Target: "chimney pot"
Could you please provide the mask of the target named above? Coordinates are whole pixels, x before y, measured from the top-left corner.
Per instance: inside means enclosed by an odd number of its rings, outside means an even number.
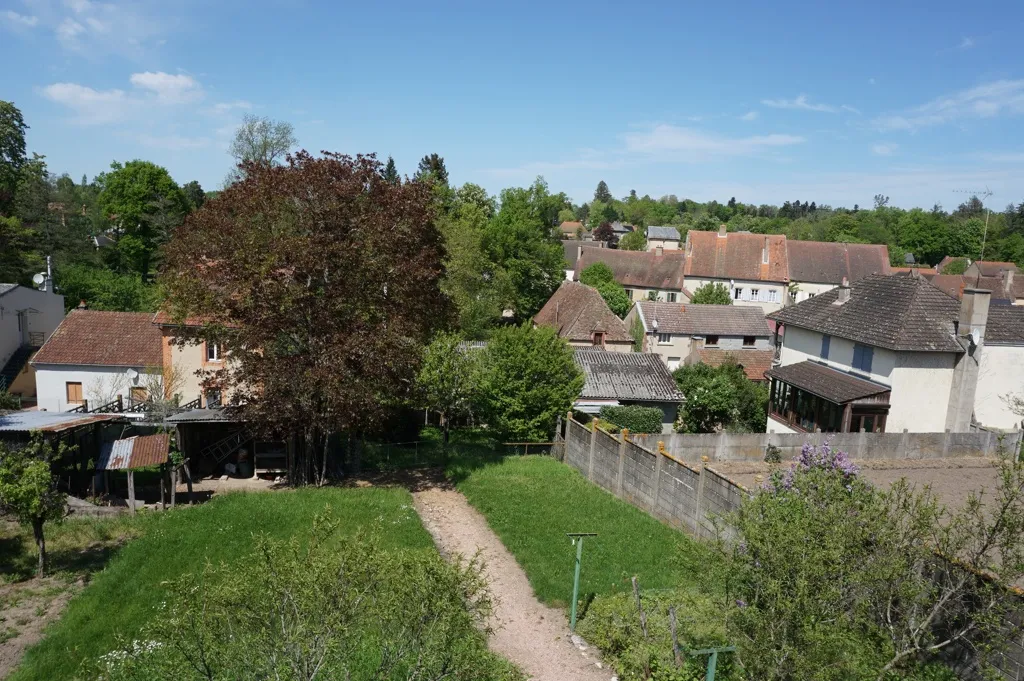
[[[720,224],[720,226],[718,232],[718,236],[721,237],[726,237],[727,232],[727,228],[726,224]]]

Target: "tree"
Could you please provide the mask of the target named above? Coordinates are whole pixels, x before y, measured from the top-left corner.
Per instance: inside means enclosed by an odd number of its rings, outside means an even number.
[[[481,376],[481,403],[487,423],[502,437],[520,441],[546,441],[551,437],[557,418],[567,412],[579,395],[583,385],[583,374],[575,363],[572,348],[550,327],[533,328],[527,323],[517,327],[507,327],[496,332],[484,352]]]
[[[647,250],[647,241],[644,232],[637,230],[626,234],[618,241],[618,248],[623,250],[642,251]]]
[[[34,273],[39,271],[43,265],[43,261],[35,250],[36,240],[33,231],[23,226],[17,217],[0,217],[0,281],[15,283],[28,284]]]
[[[592,236],[595,241],[602,241],[607,243],[609,247],[615,247],[617,244],[618,238],[609,222],[603,222],[598,227],[593,230]]]
[[[423,157],[419,162],[416,179],[423,181],[430,178],[442,185],[448,185],[448,172],[445,165],[444,158],[435,153],[433,153]]]
[[[602,262],[596,262],[584,268],[580,274],[579,281],[587,286],[596,287],[603,283],[614,282],[614,273],[608,265]]]
[[[79,301],[85,301],[90,309],[135,312],[156,311],[159,301],[159,294],[156,286],[145,282],[140,275],[133,273],[120,273],[101,267],[94,267],[87,264],[69,264],[56,270],[56,283],[65,298],[65,305],[70,309],[78,305]]]
[[[694,292],[690,302],[693,304],[706,304],[727,305],[732,304],[732,298],[726,285],[722,283],[711,282],[697,288]]]
[[[273,166],[282,163],[287,153],[297,145],[293,127],[290,123],[283,121],[274,121],[267,117],[259,117],[246,113],[229,146],[229,152],[239,166],[240,175],[233,177],[237,179],[248,172],[245,166],[250,165]]]
[[[424,343],[453,317],[450,303],[441,291],[443,242],[435,223],[432,189],[424,183],[391,184],[383,180],[381,164],[372,156],[353,157],[329,153],[320,158],[299,151],[282,167],[252,166],[245,179],[233,185],[178,229],[170,242],[162,282],[167,291],[168,309],[174,319],[199,318],[206,322],[181,334],[181,343],[199,339],[223,344],[232,357],[230,372],[209,377],[226,382],[238,399],[240,416],[260,433],[299,438],[301,444],[287,479],[294,484],[321,482],[340,471],[340,464],[327,442],[332,434],[375,432],[399,402],[411,398]]]
[[[117,235],[117,244],[109,256],[117,269],[136,272],[145,278],[149,275],[158,248],[170,238],[172,232],[182,221],[189,205],[186,196],[165,168],[147,161],[133,160],[123,165],[115,161],[111,166],[112,170],[101,177],[103,189],[98,198],[100,210]]]
[[[426,349],[417,379],[417,383],[423,404],[427,408],[440,414],[444,445],[448,445],[451,422],[454,418],[470,414],[476,397],[478,383],[479,351],[466,345],[458,334],[439,333]]]
[[[766,386],[749,380],[741,366],[730,357],[718,367],[698,363],[682,366],[673,373],[678,387],[687,399],[680,418],[680,432],[701,433],[711,433],[726,430],[733,432],[764,432],[767,416],[768,391]]]
[[[59,522],[64,518],[66,507],[66,496],[58,487],[58,481],[51,469],[51,462],[62,458],[72,450],[62,442],[55,449],[37,433],[27,445],[19,447],[0,442],[0,511],[16,517],[19,521],[31,525],[38,552],[37,575],[41,577],[47,572],[47,560],[44,525],[48,521]]]
[[[576,215],[571,208],[564,208],[559,211],[558,218],[559,223],[576,221]]]
[[[610,204],[613,200],[612,195],[606,183],[602,179],[598,184],[594,194],[594,202],[601,202],[605,204]]]
[[[383,173],[384,180],[392,184],[399,184],[401,180],[396,167],[393,157],[389,156]]]
[[[197,210],[202,207],[206,200],[206,195],[198,181],[193,180],[183,186],[182,189],[184,193],[191,210]]]
[[[944,266],[940,274],[949,275],[959,275],[964,273],[968,266],[968,259],[963,257],[952,259],[948,264]]]
[[[622,318],[628,313],[632,305],[631,301],[628,294],[623,286],[616,281],[600,283],[595,287],[611,310],[619,317]]]
[[[21,112],[12,102],[0,100],[0,217],[9,215],[12,208],[20,172],[26,160],[25,130],[29,128],[25,123]]]

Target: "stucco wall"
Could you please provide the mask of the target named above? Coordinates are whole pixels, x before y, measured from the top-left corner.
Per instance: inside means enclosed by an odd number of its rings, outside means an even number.
[[[836,284],[804,282],[796,282],[798,290],[793,303],[801,302],[810,298],[815,295],[819,295],[835,288]]]
[[[624,287],[630,300],[636,302],[649,300],[649,294],[653,292],[657,294],[657,300],[664,302],[673,302],[669,300],[669,294],[675,293],[676,298],[674,302],[684,302],[684,297],[682,291],[675,289],[655,289],[631,287]]]
[[[142,366],[132,367],[141,375],[135,382],[128,381],[127,372],[130,367],[95,367],[71,365],[36,365],[36,384],[38,404],[38,409],[50,411],[65,411],[78,405],[67,405],[66,382],[78,382],[82,384],[83,398],[89,402],[91,409],[114,399],[119,395],[126,401],[130,395],[130,387],[151,384],[151,380],[141,376],[147,368]]]
[[[711,283],[724,284],[729,291],[734,305],[753,306],[761,308],[765,314],[776,311],[782,307],[788,294],[788,286],[780,282],[772,282],[745,280],[736,280],[693,277],[687,276],[685,282],[686,287],[691,293],[702,286]],[[760,290],[762,297],[768,291],[776,291],[776,302],[744,300],[734,298],[734,288],[741,288],[749,292],[752,287]]]
[[[986,343],[982,355],[974,407],[976,420],[984,426],[1008,430],[1019,427],[1023,416],[1012,413],[1003,397],[1009,394],[1020,396],[1024,393],[1024,346],[992,345]]]
[[[870,374],[852,368],[855,342],[834,336],[830,340],[829,356],[825,363],[839,370],[852,373],[885,385],[892,386],[893,372],[896,365],[896,353],[882,348],[874,348],[871,370]],[[794,364],[810,359],[820,362],[821,341],[823,334],[793,326],[786,326],[784,336],[784,343],[781,355],[780,365]]]
[[[29,340],[29,333],[42,333],[44,343],[64,318],[64,296],[25,287],[18,287],[0,297],[0,367],[4,366],[20,345]],[[19,331],[17,310],[34,309],[38,311],[25,314],[27,328],[23,331]]]
[[[897,433],[905,429],[911,432],[935,433],[944,431],[954,370],[955,355],[950,353],[899,352],[893,373],[891,403],[886,425],[886,432]]]
[[[650,252],[656,251],[657,246],[662,246],[665,251],[672,250],[679,250],[680,246],[679,240],[653,239],[648,239],[647,243],[648,245],[647,250]]]

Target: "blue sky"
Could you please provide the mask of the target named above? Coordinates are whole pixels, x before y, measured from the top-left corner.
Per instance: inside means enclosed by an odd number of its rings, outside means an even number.
[[[157,3],[87,0],[0,0],[0,98],[14,100],[29,124],[28,149],[46,155],[52,171],[94,176],[115,160],[148,159],[166,166],[180,183],[197,178],[207,190],[217,188],[231,167],[226,142],[245,112],[291,121],[302,148],[395,156],[400,172],[411,174],[419,157],[432,151],[444,155],[453,183],[477,182],[493,193],[540,176],[578,201],[589,200],[598,181],[604,178],[615,195],[642,194],[780,204],[797,198],[835,205],[870,205],[874,194],[885,192],[896,206],[953,207],[964,198],[953,190],[991,188],[995,206],[1024,200],[1024,64],[1017,40],[1024,27],[1024,2],[901,2],[567,3],[378,3],[208,0]]]

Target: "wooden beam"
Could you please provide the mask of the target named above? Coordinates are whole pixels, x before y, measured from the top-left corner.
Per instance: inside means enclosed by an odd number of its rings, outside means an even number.
[[[136,513],[135,504],[135,497],[134,478],[133,471],[129,469],[127,473],[128,489],[128,501],[130,509],[130,513],[134,515]]]

